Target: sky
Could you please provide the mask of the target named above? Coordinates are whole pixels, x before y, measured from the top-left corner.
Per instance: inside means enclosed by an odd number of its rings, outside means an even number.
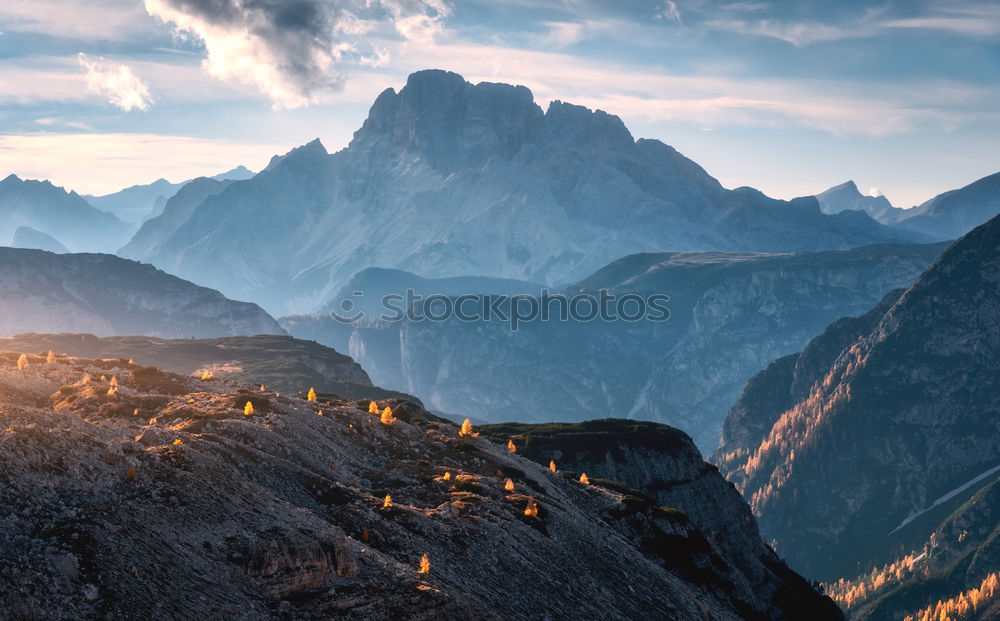
[[[527,85],[543,108],[555,98],[620,115],[635,137],[658,138],[695,160],[727,187],[753,186],[776,198],[810,195],[852,178],[865,191],[884,194],[897,206],[908,207],[998,171],[1000,163],[1000,2],[898,0],[870,1],[641,0],[6,0],[0,6],[0,177],[42,178],[82,193],[101,194],[164,177],[172,181],[221,172],[240,164],[259,171],[271,157],[318,137],[331,152],[346,146],[381,90],[402,87],[409,72],[430,68],[453,70],[472,82],[493,81]]]

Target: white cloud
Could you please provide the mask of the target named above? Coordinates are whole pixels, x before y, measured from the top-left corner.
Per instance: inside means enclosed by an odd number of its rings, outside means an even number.
[[[665,4],[661,11],[655,16],[660,19],[666,19],[679,23],[681,20],[681,14],[675,0],[666,0]]]
[[[442,0],[305,0],[291,3],[238,0],[144,0],[146,9],[150,14],[172,25],[178,33],[198,39],[204,44],[207,54],[203,64],[205,71],[218,79],[252,84],[271,99],[276,108],[298,108],[317,102],[344,85],[348,66],[378,66],[386,63],[390,55],[388,47],[399,42],[429,44],[439,35],[450,9]]]
[[[832,41],[848,38],[859,38],[872,35],[872,30],[853,27],[847,27],[817,22],[790,22],[769,19],[751,20],[710,20],[704,23],[709,28],[743,34],[769,37],[781,40],[800,47],[814,43]]]
[[[78,58],[80,66],[84,69],[87,80],[88,90],[105,98],[111,104],[125,111],[130,111],[134,109],[147,110],[152,102],[148,87],[133,71],[128,65],[107,62],[102,59],[93,60],[84,53],[79,53]]]
[[[871,187],[868,192],[868,196],[873,197],[877,197],[882,196],[882,194],[881,190],[877,187]]]
[[[870,84],[850,81],[764,78],[718,75],[673,75],[660,70],[590,60],[567,54],[472,44],[450,43],[413,51],[402,66],[397,62],[388,67],[402,72],[413,67],[435,67],[456,71],[471,81],[499,81],[529,86],[541,104],[553,98],[601,109],[629,120],[690,122],[701,127],[719,128],[729,126],[804,127],[841,135],[884,136],[923,128],[950,129],[969,120],[1000,117],[992,103],[997,94],[994,89],[924,79],[917,83],[895,83],[892,89],[872,89]]]
[[[134,39],[146,36],[161,29],[136,0],[51,0],[6,0],[0,4],[0,24],[4,32],[22,32],[43,34],[49,36],[70,38],[80,40],[111,40]]]

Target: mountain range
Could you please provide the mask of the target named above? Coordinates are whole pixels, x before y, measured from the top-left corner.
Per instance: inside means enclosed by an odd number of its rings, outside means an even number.
[[[865,212],[878,221],[895,229],[922,236],[929,240],[948,240],[960,237],[974,228],[1000,214],[1000,172],[983,178],[961,188],[945,192],[916,207],[905,209],[895,207],[883,196],[866,196],[861,194],[853,180],[824,191],[816,196],[824,213],[835,214],[848,210]]]
[[[96,209],[74,191],[69,192],[46,181],[23,180],[15,175],[10,175],[0,182],[0,243],[9,245],[14,242],[15,233],[20,229],[28,227],[32,231],[21,231],[17,241],[22,243],[27,239],[40,242],[51,247],[53,239],[61,246],[75,252],[115,252],[130,236],[129,226],[110,213]],[[40,240],[39,234],[47,236]]]
[[[511,332],[508,322],[493,319],[468,322],[452,318],[446,321],[365,319],[348,325],[325,316],[290,316],[279,319],[283,327],[296,337],[316,340],[355,357],[380,385],[420,396],[431,410],[448,413],[471,409],[482,422],[580,421],[608,416],[658,421],[687,430],[705,453],[716,449],[725,414],[748,379],[775,358],[798,350],[830,322],[843,315],[863,312],[891,290],[908,284],[936,258],[946,244],[869,246],[851,250],[801,254],[693,252],[639,254],[620,259],[561,292],[567,296],[604,290],[618,295],[664,293],[670,296],[668,321],[530,321]],[[436,280],[403,279],[396,274],[369,270],[357,275],[339,299],[348,299],[349,291],[403,293],[406,286],[424,295],[448,293]],[[491,293],[497,287],[482,281],[470,285],[464,293]]]
[[[39,250],[0,248],[0,337],[30,332],[86,332],[100,336],[141,334],[169,338],[211,337],[235,335],[284,334],[275,320],[255,304],[229,300],[216,291],[195,285],[146,265],[105,254],[55,254]]]
[[[161,213],[166,202],[182,188],[194,180],[173,183],[161,178],[149,184],[131,186],[122,190],[109,194],[97,196],[91,195],[82,195],[85,200],[98,209],[112,213],[123,221],[132,224],[139,224]],[[242,165],[228,171],[209,178],[217,181],[250,179],[254,173]]]
[[[1000,407],[1000,387],[996,370],[1000,364],[1000,218],[995,218],[959,239],[905,290],[893,292],[867,314],[834,322],[799,353],[776,361],[751,380],[727,418],[722,444],[714,459],[723,474],[739,486],[758,517],[764,538],[776,540],[777,550],[796,568],[824,581],[858,576],[911,555],[916,558],[926,543],[930,557],[937,546],[951,547],[948,580],[964,589],[979,585],[997,565],[971,562],[967,554],[991,542],[992,528],[977,528],[973,539],[934,541],[933,535],[957,508],[967,515],[958,524],[989,508],[982,499],[963,509],[961,505],[1000,476],[1000,430],[996,414]],[[934,604],[941,590],[925,589],[905,602],[913,611]],[[930,569],[943,579],[945,566],[933,559]]]
[[[314,312],[336,294],[352,275],[368,267],[402,269],[430,278],[473,275],[516,279],[552,285],[570,283],[620,257],[642,251],[676,250],[809,251],[852,247],[877,242],[913,240],[920,236],[890,229],[859,212],[824,215],[813,197],[780,202],[750,188],[725,189],[698,165],[658,140],[634,139],[618,117],[555,100],[543,112],[526,87],[487,83],[472,85],[455,73],[430,70],[413,73],[399,92],[389,88],[375,100],[368,117],[346,148],[331,155],[317,140],[273,159],[264,171],[206,198],[189,216],[163,224],[163,230],[146,232],[162,242],[155,248],[129,248],[129,256],[240,299],[253,299],[273,313]]]

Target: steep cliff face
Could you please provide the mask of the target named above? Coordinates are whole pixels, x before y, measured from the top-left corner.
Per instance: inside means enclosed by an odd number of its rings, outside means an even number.
[[[748,378],[776,357],[796,352],[836,317],[867,310],[891,289],[909,284],[943,249],[943,245],[887,245],[832,252],[795,255],[751,253],[660,253],[635,255],[616,261],[564,292],[568,295],[605,289],[613,293],[668,294],[670,317],[666,322],[542,321],[526,322],[514,333],[505,321],[442,321],[363,322],[346,326],[328,318],[289,317],[281,321],[292,334],[348,350],[380,385],[420,395],[429,408],[445,412],[473,409],[483,421],[577,421],[610,416],[658,421],[689,432],[704,452],[716,448],[724,416]]]
[[[868,316],[836,325],[807,347],[797,361],[780,361],[753,381],[733,410],[725,445],[716,458],[722,472],[739,486],[757,514],[765,539],[776,539],[779,550],[797,570],[831,580],[891,560],[896,553],[926,539],[949,502],[959,502],[995,478],[1000,462],[1000,429],[997,418],[1000,394],[996,370],[1000,364],[1000,219],[994,219],[961,238],[906,290]],[[757,421],[742,430],[738,420]],[[762,438],[759,427],[769,427]]]
[[[457,428],[399,400],[378,402],[395,410],[398,419],[390,426],[367,412],[368,402],[304,401],[223,380],[203,381],[117,361],[30,356],[19,369],[17,353],[0,354],[0,460],[0,604],[10,618],[239,618],[243,619],[355,617],[369,619],[701,619],[838,619],[840,614],[796,575],[766,575],[755,584],[725,560],[697,525],[679,511],[637,503],[616,491],[568,480],[481,437],[459,436]]]
[[[761,611],[764,600],[797,602],[805,615],[807,607],[816,619],[824,614],[835,617],[832,605],[813,608],[820,599],[809,593],[807,584],[790,570],[761,539],[753,516],[737,490],[721,476],[715,467],[703,461],[691,438],[679,430],[661,424],[614,419],[605,419],[572,424],[554,423],[536,425],[513,423],[482,426],[482,435],[501,445],[509,440],[514,443],[517,453],[543,465],[554,462],[558,470],[571,479],[586,473],[592,484],[623,490],[632,495],[636,504],[644,501],[678,510],[703,534],[713,550],[731,570],[741,577],[741,585],[749,590],[738,595],[750,601]]]
[[[211,337],[232,335],[283,334],[282,330],[271,317],[256,305],[227,299],[218,292],[198,286],[162,272],[150,266],[102,254],[54,254],[38,250],[0,248],[0,337],[29,332],[85,332],[100,336],[142,334],[167,338]]]
[[[355,274],[368,267],[404,269],[429,278],[478,275],[552,284],[573,282],[614,259],[639,251],[720,249],[727,250],[810,251],[889,241],[910,241],[912,234],[890,231],[864,214],[824,215],[813,198],[779,202],[749,188],[728,191],[699,166],[659,140],[635,140],[618,117],[556,100],[543,112],[526,87],[487,83],[471,84],[455,73],[425,70],[411,75],[403,89],[383,91],[348,147],[331,156],[317,140],[274,159],[264,172],[203,201],[180,228],[150,223],[148,234],[165,238],[159,249],[129,248],[129,255],[240,299],[253,299],[274,313],[315,313]]]

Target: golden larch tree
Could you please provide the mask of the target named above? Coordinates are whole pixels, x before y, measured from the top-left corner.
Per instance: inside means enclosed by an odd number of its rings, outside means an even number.
[[[507,445],[508,451],[511,453],[516,453],[517,451],[517,447],[513,440],[514,439],[509,439]]]
[[[247,401],[247,402],[244,407],[244,415],[247,416],[251,416],[254,412],[254,407],[251,401]]]
[[[307,401],[312,402],[316,402],[317,400],[317,394],[314,388],[310,388],[307,394]]]
[[[392,426],[396,419],[390,407],[386,405],[386,408],[382,411],[381,416],[381,423],[388,426]]]
[[[459,437],[465,436],[474,438],[479,436],[479,433],[473,431],[473,427],[469,418],[466,418],[463,423],[459,432]]]
[[[423,554],[420,561],[420,567],[417,573],[424,574],[429,574],[431,567],[431,565],[428,554]]]
[[[28,365],[28,359],[26,354],[21,354],[17,361],[17,369],[21,370],[25,369]]]

